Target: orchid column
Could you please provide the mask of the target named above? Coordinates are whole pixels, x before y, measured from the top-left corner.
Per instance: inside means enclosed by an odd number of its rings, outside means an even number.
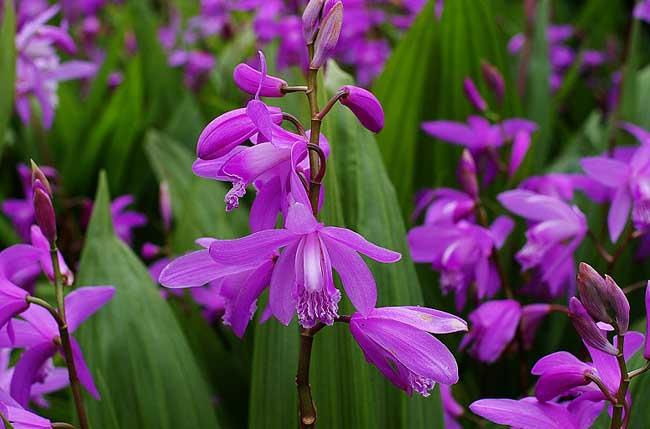
[[[206,126],[199,138],[194,173],[202,177],[232,183],[232,188],[225,196],[226,211],[235,210],[251,185],[257,192],[250,211],[251,235],[233,240],[203,238],[196,241],[203,248],[172,261],[160,274],[160,283],[169,288],[198,287],[209,283],[224,302],[223,320],[239,337],[243,335],[256,310],[258,297],[268,288],[269,307],[262,317],[272,316],[286,326],[297,316],[300,326],[300,348],[296,378],[300,425],[304,428],[314,427],[318,418],[309,380],[312,346],[315,335],[336,322],[347,324],[369,363],[374,365],[395,385],[409,394],[416,392],[427,397],[437,382],[448,385],[458,382],[458,368],[452,353],[430,333],[441,334],[467,330],[467,322],[450,314],[422,307],[377,307],[376,281],[361,255],[383,263],[394,263],[401,259],[401,254],[372,244],[353,230],[321,224],[317,218],[326,193],[322,184],[331,150],[326,138],[320,132],[322,122],[338,102],[350,109],[362,125],[371,131],[378,132],[383,128],[384,116],[380,103],[372,93],[356,86],[342,86],[322,108],[318,103],[318,73],[337,46],[343,15],[343,3],[339,1],[311,0],[307,6],[303,18],[303,32],[310,59],[306,85],[290,85],[282,79],[267,75],[264,54],[259,53],[259,70],[243,63],[234,69],[234,79],[239,88],[253,96],[246,107],[225,113]],[[292,114],[266,104],[259,97],[282,97],[293,92],[306,95],[310,113],[310,131]],[[339,315],[340,291],[335,283],[333,271],[337,272],[341,284],[356,312],[349,315]],[[287,122],[296,133],[281,127]],[[283,227],[277,229],[279,214]]]

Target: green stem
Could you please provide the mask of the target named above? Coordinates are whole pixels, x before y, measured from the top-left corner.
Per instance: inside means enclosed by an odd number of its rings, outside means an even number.
[[[81,391],[81,387],[74,362],[70,337],[67,325],[65,310],[65,304],[63,292],[63,285],[60,280],[61,274],[58,258],[58,250],[55,243],[52,243],[50,254],[51,255],[54,277],[53,281],[55,290],[58,309],[57,311],[60,319],[59,324],[59,334],[65,360],[68,370],[70,385],[79,421],[80,429],[90,429]]]
[[[646,361],[645,365],[642,367],[635,370],[629,372],[629,376],[630,380],[650,370],[650,361]]]
[[[624,335],[617,335],[618,347],[618,353],[616,357],[621,375],[619,387],[616,398],[616,402],[613,406],[613,411],[610,429],[621,429],[623,424],[623,413],[625,408],[625,419],[629,418],[629,407],[626,406],[626,396],[630,381],[630,378],[628,373],[623,350],[624,350]]]

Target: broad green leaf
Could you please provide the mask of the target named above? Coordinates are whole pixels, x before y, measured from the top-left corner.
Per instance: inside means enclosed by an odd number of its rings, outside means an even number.
[[[1,12],[2,21],[0,27],[0,76],[3,76],[0,80],[0,156],[2,152],[5,142],[5,131],[13,110],[15,69],[15,45],[14,41],[15,29],[15,18],[14,3],[11,1],[3,1],[4,8]]]
[[[379,305],[421,304],[422,300],[413,264],[407,257],[405,235],[396,194],[385,171],[377,145],[372,135],[361,127],[354,116],[342,106],[336,106],[325,120],[323,132],[327,137],[332,149],[325,182],[326,196],[322,216],[323,222],[330,225],[343,225],[356,231],[378,244],[404,253],[404,259],[397,264],[383,265],[368,261],[377,282]],[[442,426],[440,402],[436,394],[429,398],[410,398],[385,380],[377,370],[366,362],[359,348],[351,337],[346,325],[336,324],[334,327],[324,329],[315,337],[311,369],[311,383],[318,414],[318,427],[424,428]],[[293,381],[297,364],[298,345],[295,324],[288,328],[282,327],[276,322],[270,321],[256,331],[251,400],[250,427],[259,426],[285,428],[297,426],[297,402]],[[349,302],[343,299],[340,306],[340,314],[350,314],[353,310]],[[268,425],[265,418],[270,410],[281,410]],[[330,92],[345,82],[336,80],[328,86]],[[272,393],[269,386],[278,386],[278,390]],[[334,73],[331,63],[328,71]]]
[[[94,428],[110,429],[127,428],[217,428],[218,424],[212,408],[210,394],[188,344],[173,314],[153,283],[145,267],[127,246],[114,235],[109,206],[110,199],[106,177],[102,174],[80,266],[78,284],[83,285],[111,284],[117,289],[112,301],[83,325],[78,334],[85,357],[101,389],[102,401],[87,400],[86,404],[90,420]]]
[[[497,106],[480,76],[480,62],[485,59],[503,72],[508,83],[508,70],[505,65],[504,39],[497,29],[490,2],[482,0],[458,0],[446,3],[441,20],[435,18],[433,1],[429,2],[394,51],[385,68],[374,87],[374,91],[382,103],[386,114],[386,127],[376,138],[387,167],[389,176],[394,184],[405,217],[410,215],[415,189],[447,183],[454,173],[459,151],[458,147],[429,138],[420,130],[423,121],[444,119],[463,121],[472,113],[471,106],[464,96],[462,82],[465,77],[472,77],[494,110],[502,116],[511,115],[516,109],[516,98],[511,93],[514,89],[509,83],[505,106]]]

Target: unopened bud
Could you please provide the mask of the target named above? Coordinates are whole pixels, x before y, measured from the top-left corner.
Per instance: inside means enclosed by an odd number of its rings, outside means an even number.
[[[287,82],[277,77],[267,75],[263,77],[261,72],[246,64],[242,63],[236,66],[233,73],[233,77],[235,82],[240,89],[248,94],[255,95],[259,89],[259,96],[268,97],[281,97],[285,95],[281,89],[287,86]]]
[[[618,332],[620,335],[624,335],[627,331],[629,327],[630,305],[625,294],[615,281],[609,275],[605,275],[605,281],[607,289],[607,294],[608,304],[612,311]]]
[[[351,110],[366,129],[376,133],[383,129],[384,123],[384,112],[380,102],[371,92],[362,88],[348,85],[340,89],[347,94],[340,98],[340,102]]]
[[[532,142],[531,136],[529,132],[525,130],[521,130],[516,133],[513,141],[510,162],[508,166],[508,173],[509,177],[514,176],[524,160]]]
[[[497,68],[488,62],[482,61],[481,64],[481,68],[484,80],[495,95],[498,102],[501,103],[505,92],[505,84],[504,79],[502,75]]]
[[[469,150],[465,149],[462,153],[458,167],[457,176],[462,189],[469,195],[474,198],[478,197],[479,191],[478,181],[476,176],[477,170],[474,159]]]
[[[470,102],[478,111],[483,112],[487,110],[487,103],[485,102],[471,78],[465,78],[463,83],[463,87],[465,94],[467,98]]]
[[[36,222],[39,226],[43,234],[52,246],[56,242],[57,234],[56,219],[54,209],[49,195],[43,187],[39,186],[34,189],[33,200],[34,211]]]
[[[141,250],[141,256],[145,259],[149,260],[154,258],[159,254],[161,250],[159,246],[153,243],[149,242],[145,242],[142,247]]]
[[[571,297],[569,304],[569,317],[575,329],[586,344],[605,353],[615,356],[618,354],[618,350],[611,344],[603,333],[598,327],[581,302],[575,297]]]
[[[31,178],[32,186],[34,186],[36,181],[40,181],[45,191],[51,196],[52,194],[52,189],[48,179],[44,172],[41,169],[32,159],[31,162],[32,176]]]
[[[590,266],[585,263],[580,263],[578,272],[577,283],[581,301],[589,314],[595,321],[607,323],[616,327],[619,334],[623,334],[627,331],[629,323],[629,303],[623,292],[611,277],[607,276],[604,278]]]
[[[313,42],[317,32],[321,14],[323,11],[324,0],[310,0],[305,9],[302,16],[302,28],[304,37],[307,44],[309,44]]]
[[[343,19],[343,5],[341,1],[337,1],[323,18],[314,45],[314,55],[309,66],[313,69],[318,69],[323,66],[327,59],[331,56],[337,45],[341,30]]]

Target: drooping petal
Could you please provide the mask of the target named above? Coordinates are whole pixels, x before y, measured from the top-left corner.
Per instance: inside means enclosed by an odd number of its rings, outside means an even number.
[[[26,408],[29,402],[31,386],[36,382],[40,370],[47,360],[53,356],[56,352],[56,347],[52,341],[47,341],[36,345],[26,350],[21,356],[14,369],[10,390],[11,396],[22,406]]]
[[[271,284],[269,294],[269,304],[274,317],[287,326],[295,314],[295,300],[293,296],[296,282],[296,255],[298,248],[297,242],[287,246],[281,254],[276,263],[271,280]]]
[[[591,382],[585,374],[591,372],[591,368],[586,367],[586,365],[577,366],[573,365],[567,365],[565,366],[559,365],[548,371],[544,372],[538,381],[535,388],[535,394],[538,400],[545,402],[567,393],[573,388],[589,384]]]
[[[277,249],[283,247],[297,239],[295,234],[287,230],[264,230],[239,239],[225,240],[215,240],[210,246],[209,252],[211,257],[217,262],[227,265],[249,265],[253,263],[258,262],[269,256]]]
[[[78,326],[91,316],[112,299],[115,293],[115,288],[111,286],[92,286],[79,288],[68,294],[65,299],[66,316],[69,332],[74,332]]]
[[[80,384],[90,393],[93,398],[100,401],[100,395],[96,387],[91,373],[86,363],[79,345],[75,338],[71,337],[70,342],[74,364],[76,369]]]
[[[285,223],[285,228],[295,234],[300,234],[302,235],[311,233],[315,231],[319,228],[319,224],[312,212],[311,208],[299,202],[290,205]]]
[[[246,111],[249,117],[257,129],[257,132],[267,141],[272,141],[272,135],[273,123],[270,112],[265,103],[256,99],[252,99],[247,105]]]
[[[363,315],[367,315],[376,305],[377,295],[375,280],[369,269],[361,257],[353,250],[341,244],[335,240],[329,239],[326,236],[322,238],[327,248],[333,267],[340,277],[346,293],[357,311]]]
[[[626,225],[632,202],[630,194],[626,188],[620,188],[616,193],[612,202],[608,215],[608,226],[610,234],[610,238],[614,243],[618,240]]]
[[[443,334],[467,330],[467,323],[459,317],[442,311],[425,307],[413,306],[405,306],[403,307],[383,307],[377,308],[371,311],[366,318],[371,319],[388,319],[395,320],[420,330],[436,334]]]
[[[401,258],[401,254],[385,248],[376,245],[368,241],[362,236],[355,232],[345,228],[335,227],[330,226],[322,228],[321,234],[332,240],[334,240],[378,262],[389,263],[398,262]]]
[[[279,177],[277,177],[261,185],[259,189],[250,209],[249,224],[250,222],[251,231],[255,232],[267,229],[271,229],[275,227],[277,220],[278,214],[281,210],[281,196],[282,188]]]
[[[268,261],[255,270],[252,270],[245,282],[240,286],[240,290],[230,308],[228,322],[236,335],[241,338],[244,334],[247,326],[253,315],[255,302],[259,296],[270,283],[274,265],[272,261]]]

